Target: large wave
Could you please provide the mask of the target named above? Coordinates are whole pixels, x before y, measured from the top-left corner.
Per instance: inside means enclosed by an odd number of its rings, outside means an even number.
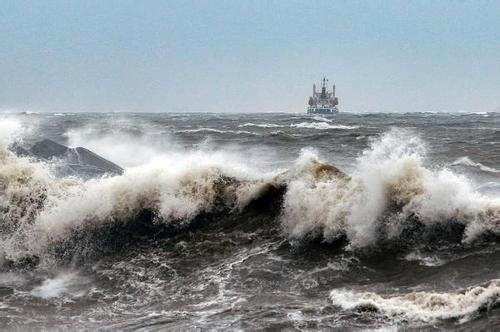
[[[162,158],[146,165],[127,169],[123,176],[105,177],[84,181],[74,177],[58,178],[53,175],[47,165],[33,162],[26,158],[18,158],[4,147],[0,151],[0,192],[2,231],[0,242],[0,249],[6,258],[14,259],[27,255],[38,255],[54,243],[63,242],[75,232],[84,233],[86,229],[92,229],[109,226],[110,224],[121,225],[132,221],[145,211],[151,211],[151,223],[167,223],[181,225],[188,222],[201,213],[214,211],[218,209],[226,212],[243,207],[269,183],[261,175],[258,179],[250,170],[226,160],[224,154],[206,154],[200,151],[186,154],[181,157],[174,154],[169,158]]]
[[[32,255],[38,256],[59,243],[64,243],[66,247],[73,239],[85,237],[90,229],[94,236],[100,236],[100,228],[111,227],[119,229],[146,215],[148,224],[183,227],[201,214],[218,214],[218,220],[229,214],[239,214],[247,205],[277,188],[287,188],[271,192],[279,202],[282,198],[281,216],[275,221],[280,222],[285,236],[292,241],[319,238],[329,241],[343,238],[353,249],[376,245],[381,242],[407,240],[408,234],[419,239],[429,234],[439,238],[443,233],[429,231],[436,227],[449,228],[465,242],[470,242],[485,234],[499,235],[500,199],[483,196],[474,190],[469,180],[446,169],[432,169],[424,166],[425,147],[417,136],[405,131],[392,130],[378,138],[357,160],[354,172],[349,177],[334,167],[321,163],[313,150],[304,150],[290,170],[265,173],[246,165],[243,159],[224,152],[196,150],[163,154],[143,165],[129,168],[120,176],[98,178],[86,181],[74,177],[58,178],[51,172],[49,165],[18,157],[8,150],[5,143],[0,146],[0,251],[6,260],[13,260]]]
[[[423,235],[431,229],[435,230],[430,236],[440,238],[439,231],[444,237],[448,228],[455,234],[458,228],[464,242],[469,242],[486,233],[498,235],[500,231],[500,198],[482,195],[474,189],[474,185],[465,176],[456,174],[446,168],[436,169],[424,167],[425,147],[419,137],[407,131],[392,130],[371,143],[371,147],[362,153],[356,163],[355,170],[349,179],[343,178],[314,178],[303,176],[290,179],[285,197],[283,211],[283,221],[285,230],[291,238],[300,239],[309,236],[315,237],[320,236],[327,240],[333,240],[345,236],[353,248],[366,247],[381,241],[399,239],[409,233],[414,237],[417,231]],[[303,158],[313,161],[316,156],[307,153]]]

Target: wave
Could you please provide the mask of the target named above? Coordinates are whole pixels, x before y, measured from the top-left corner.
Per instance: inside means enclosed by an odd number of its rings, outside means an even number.
[[[195,129],[189,129],[177,130],[174,132],[179,133],[191,133],[204,132],[208,132],[224,134],[228,133],[240,135],[239,134],[255,135],[257,134],[248,131],[238,130],[239,131],[229,130],[222,130],[211,128],[197,128]]]
[[[407,261],[415,261],[419,263],[420,265],[429,267],[440,266],[446,264],[446,260],[440,258],[434,255],[427,255],[422,253],[418,251],[413,251],[409,253],[403,258]]]
[[[459,111],[456,113],[459,113],[461,115],[475,115],[488,116],[493,112],[479,111],[474,112],[472,111]]]
[[[296,124],[291,124],[290,127],[295,128],[316,129],[320,130],[337,129],[344,129],[346,130],[359,128],[356,126],[336,125],[325,122],[304,122]]]
[[[239,127],[252,127],[269,128],[277,128],[284,127],[284,126],[276,124],[270,123],[262,123],[258,124],[254,123],[246,123],[238,126]]]
[[[316,116],[312,117],[313,120],[323,122],[329,122],[327,123],[334,122],[332,121],[334,120],[323,117],[319,116]]]
[[[468,157],[467,156],[458,159],[452,163],[451,162],[451,166],[462,166],[473,167],[478,169],[484,172],[495,173],[500,173],[500,170],[494,169],[496,168],[489,167],[480,163],[477,163],[473,161]]]
[[[500,280],[493,280],[485,284],[459,291],[447,293],[427,292],[414,292],[403,295],[385,296],[370,292],[357,292],[349,290],[339,289],[330,291],[330,298],[334,305],[338,306],[345,310],[356,311],[369,311],[382,314],[392,320],[432,323],[442,320],[457,320],[460,324],[468,321],[500,305]]]
[[[352,248],[361,248],[389,241],[400,241],[402,245],[423,237],[444,239],[445,234],[451,233],[469,244],[487,233],[500,235],[500,198],[484,196],[475,190],[472,182],[464,176],[456,174],[446,168],[434,170],[423,166],[425,147],[422,141],[409,131],[392,130],[371,143],[371,147],[358,158],[354,172],[349,178],[328,178],[316,180],[307,176],[293,177],[288,183],[283,205],[283,222],[285,231],[291,239],[297,239],[321,237],[330,242],[340,238],[346,238]],[[310,162],[316,158],[314,154],[308,153],[301,158]]]
[[[335,129],[355,129],[359,127],[353,126],[339,125],[331,124],[332,120],[317,116],[316,116],[311,119],[319,122],[303,122],[289,125],[291,128],[295,128],[316,129],[320,130]],[[258,124],[254,123],[246,123],[238,126],[241,127],[249,127],[272,128],[283,128],[287,126],[277,124],[267,123]]]
[[[58,243],[62,243],[66,246],[68,241],[72,241],[75,234],[81,236],[90,235],[93,231],[108,227],[126,228],[127,224],[134,223],[145,211],[149,211],[147,223],[181,227],[200,214],[220,210],[228,211],[242,208],[249,203],[273,182],[264,176],[252,175],[252,171],[241,164],[227,159],[230,155],[222,153],[210,153],[194,152],[180,157],[173,153],[169,159],[165,157],[147,165],[129,168],[122,176],[99,178],[86,181],[71,177],[57,178],[50,171],[49,165],[33,162],[26,158],[20,158],[4,148],[0,152],[0,251],[5,260],[15,261],[24,257],[34,255],[39,256]]]
[[[407,131],[392,130],[372,142],[370,147],[358,158],[354,172],[348,176],[333,166],[322,163],[314,150],[304,149],[294,165],[285,171],[277,170],[262,174],[258,167],[250,167],[246,158],[223,152],[196,150],[165,154],[143,165],[128,168],[123,175],[84,181],[73,177],[56,178],[48,165],[17,157],[0,145],[0,255],[11,261],[32,255],[40,256],[62,242],[65,253],[75,238],[84,238],[88,235],[104,237],[102,229],[112,228],[114,232],[157,232],[159,227],[171,227],[181,229],[200,216],[210,214],[217,220],[240,213],[257,200],[276,201],[281,215],[276,220],[282,229],[283,235],[292,242],[299,242],[320,238],[330,243],[340,239],[346,240],[349,249],[361,249],[393,242],[403,247],[427,241],[443,241],[449,233],[449,240],[470,243],[489,234],[500,235],[500,198],[482,196],[469,180],[446,169],[431,170],[423,166],[425,147],[418,137]],[[100,245],[92,241],[86,241],[85,246]],[[204,218],[202,222],[209,222],[211,218]],[[258,213],[269,213],[261,208]]]

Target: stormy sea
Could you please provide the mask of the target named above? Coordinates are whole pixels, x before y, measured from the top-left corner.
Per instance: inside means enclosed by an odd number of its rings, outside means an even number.
[[[500,113],[473,113],[339,114],[332,117],[308,116],[301,114],[231,114],[37,113],[25,112],[0,115],[0,328],[6,330],[146,330],[227,329],[231,330],[322,329],[413,329],[500,330]]]

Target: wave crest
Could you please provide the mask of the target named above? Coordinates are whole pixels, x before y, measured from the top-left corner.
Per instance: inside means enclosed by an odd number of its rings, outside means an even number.
[[[121,176],[99,178],[86,181],[71,177],[57,178],[42,164],[30,162],[27,158],[19,158],[4,148],[0,153],[0,218],[3,235],[0,239],[0,251],[6,259],[15,259],[29,255],[38,255],[54,244],[67,241],[74,233],[84,233],[86,229],[97,229],[111,225],[125,224],[137,218],[145,211],[150,211],[154,217],[150,222],[175,224],[181,226],[200,214],[220,210],[229,212],[233,209],[241,209],[262,192],[265,181],[254,177],[243,168],[226,164],[222,161],[216,162],[196,153],[174,163],[169,160],[163,160],[139,167],[129,169]]]
[[[482,312],[487,312],[500,305],[500,280],[492,280],[488,284],[472,287],[461,291],[448,293],[426,292],[414,292],[404,295],[384,296],[371,292],[357,292],[346,290],[332,290],[330,293],[330,298],[334,305],[338,306],[345,310],[368,311],[378,312],[388,317],[393,320],[401,321],[402,320],[419,321],[427,323],[432,323],[441,320],[448,320],[452,319],[457,320],[462,323],[472,319]]]
[[[351,126],[336,124],[338,125],[325,122],[301,122],[303,123],[291,124],[290,127],[295,128],[316,129],[320,130],[337,129],[346,130],[359,128],[356,126]]]
[[[500,173],[500,170],[494,169],[496,168],[489,167],[480,163],[475,162],[468,157],[463,157],[458,159],[451,164],[451,166],[463,166],[476,168],[484,172],[491,173]]]
[[[449,226],[453,223],[463,226],[463,241],[470,242],[488,231],[499,235],[500,207],[500,199],[483,196],[475,190],[469,180],[446,169],[431,170],[423,166],[425,148],[420,139],[407,132],[392,130],[373,142],[370,148],[358,158],[355,170],[348,182],[345,178],[329,178],[316,180],[310,177],[295,177],[289,182],[284,201],[284,215],[283,220],[286,233],[293,239],[299,239],[310,236],[321,236],[328,241],[346,236],[352,248],[371,246],[381,241],[399,239],[409,229]]]

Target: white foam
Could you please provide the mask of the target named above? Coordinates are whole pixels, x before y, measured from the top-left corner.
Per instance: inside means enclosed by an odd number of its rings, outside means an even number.
[[[201,127],[203,128],[189,129],[177,130],[176,133],[187,133],[206,132],[218,133],[225,134],[223,133],[242,134],[249,134],[251,135],[255,133],[253,133],[248,131],[238,130],[239,131],[231,130],[222,130],[211,128],[207,128]]]
[[[81,276],[76,272],[65,272],[59,274],[53,278],[46,279],[40,286],[36,287],[31,291],[31,295],[45,299],[48,299],[63,296],[67,296],[71,298],[75,298],[83,296],[86,292],[86,286],[89,282],[88,279]]]
[[[427,323],[432,323],[440,320],[457,319],[461,322],[464,322],[474,318],[481,310],[489,310],[500,302],[500,280],[493,280],[484,285],[469,288],[465,290],[453,292],[416,292],[400,295],[389,295],[385,296],[370,292],[356,292],[351,290],[341,289],[335,289],[330,292],[330,298],[334,305],[338,306],[345,310],[375,310],[383,314],[396,321],[402,320],[419,321]]]
[[[444,265],[447,262],[434,255],[425,255],[417,251],[415,251],[408,253],[404,258],[405,260],[410,261],[414,261],[419,262],[420,265],[429,267],[438,266]]]
[[[337,129],[341,129],[346,130],[359,128],[356,126],[349,126],[337,124],[338,125],[328,123],[326,122],[301,122],[303,123],[291,124],[290,127],[295,128],[315,129],[320,130]]]
[[[500,173],[500,170],[498,170],[494,168],[486,166],[480,163],[477,163],[471,160],[469,157],[465,156],[465,157],[460,158],[455,161],[450,165],[452,166],[456,166],[460,165],[463,166],[474,167],[480,169],[481,171],[493,173]]]
[[[302,151],[300,156],[291,172],[283,205],[283,224],[285,231],[290,238],[302,238],[310,235],[314,236],[321,235],[328,239],[336,234],[342,233],[345,228],[345,219],[348,208],[352,199],[350,193],[356,190],[356,187],[342,181],[328,180],[318,182],[311,171],[313,163],[317,161],[317,156],[314,150],[307,149]]]
[[[221,175],[234,175],[241,179],[246,177],[245,171],[242,166],[232,168],[230,161],[224,159],[224,154],[208,156],[203,153],[194,153],[175,160],[176,155],[168,159],[161,159],[152,164],[129,169],[123,176],[88,181],[82,187],[78,194],[56,200],[51,208],[43,210],[35,221],[39,231],[46,234],[53,240],[57,235],[64,236],[65,230],[75,228],[84,223],[96,223],[114,219],[125,220],[141,209],[152,209],[158,211],[160,216],[165,220],[187,221],[203,211],[209,211],[213,205],[216,194],[216,188],[215,184]]]
[[[316,116],[312,117],[313,120],[323,122],[334,122],[332,121],[334,120],[323,117],[319,116]]]
[[[277,128],[282,127],[284,126],[276,124],[270,123],[258,123],[260,124],[252,123],[246,123],[238,126],[239,127],[253,127],[270,128]]]

